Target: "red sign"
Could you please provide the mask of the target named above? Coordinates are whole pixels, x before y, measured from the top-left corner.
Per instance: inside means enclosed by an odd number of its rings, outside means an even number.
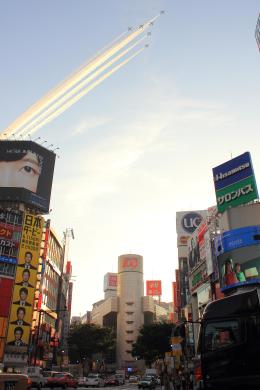
[[[117,287],[117,275],[111,275],[110,273],[108,280],[108,286],[111,287]]]
[[[177,301],[177,289],[176,282],[172,282],[173,296],[173,303],[174,307],[176,307]]]
[[[162,295],[162,291],[161,282],[160,280],[152,280],[150,281],[146,281],[146,295],[149,296],[160,296]]]
[[[13,292],[13,286],[14,280],[8,278],[0,277],[0,317],[8,317],[10,309],[12,296]]]
[[[123,261],[122,267],[125,268],[130,268],[134,269],[138,267],[139,266],[139,262],[138,259],[133,257],[134,258],[124,258]]]
[[[10,240],[12,239],[13,241],[20,242],[20,237],[21,227],[17,226],[14,226],[3,223],[0,222],[0,237],[3,238]]]
[[[181,304],[180,289],[180,273],[178,269],[175,270],[176,284],[176,302],[175,307],[179,309]]]

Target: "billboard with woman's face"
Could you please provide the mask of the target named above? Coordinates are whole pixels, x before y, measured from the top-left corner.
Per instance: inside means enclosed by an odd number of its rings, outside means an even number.
[[[48,212],[53,176],[55,160],[55,154],[51,151],[44,148],[40,145],[32,141],[4,141],[0,140],[0,200],[5,201],[23,202],[43,212]]]
[[[220,284],[223,291],[245,285],[260,284],[260,226],[249,226],[242,228],[235,229],[224,233],[215,240],[215,245],[218,263]]]

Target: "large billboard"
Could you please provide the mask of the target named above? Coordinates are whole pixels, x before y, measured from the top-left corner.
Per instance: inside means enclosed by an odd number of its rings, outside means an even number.
[[[247,152],[222,164],[214,168],[213,169],[213,175],[217,202],[218,212],[223,213],[226,209],[250,202],[258,198],[258,193],[253,168],[250,153]]]
[[[146,281],[146,295],[149,296],[161,296],[162,294],[162,285],[161,280],[150,280]]]
[[[0,140],[0,200],[5,201],[23,202],[45,213],[48,214],[55,160],[55,154],[51,151],[32,141],[6,141]]]
[[[223,234],[216,237],[215,242],[215,248],[217,257],[219,272],[220,285],[223,291],[245,285],[260,284],[260,226],[249,226],[242,228],[234,229],[223,233]]]
[[[26,213],[24,215],[21,241],[14,287],[12,304],[7,339],[6,352],[16,354],[23,353],[27,353],[32,318],[32,314],[35,288],[37,279],[37,274],[42,237],[43,223],[44,221],[42,217]]]

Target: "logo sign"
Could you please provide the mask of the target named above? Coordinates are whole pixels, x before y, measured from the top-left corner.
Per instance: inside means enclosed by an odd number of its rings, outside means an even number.
[[[259,15],[256,26],[255,32],[255,36],[259,51],[260,51],[260,13]]]
[[[119,272],[143,272],[143,265],[142,258],[140,255],[128,254],[129,255],[125,255],[119,256],[118,269]]]
[[[183,230],[190,234],[192,234],[197,228],[200,224],[202,220],[202,216],[199,214],[195,212],[192,212],[185,215],[182,220],[182,226]]]
[[[250,153],[247,152],[213,169],[213,175],[216,194],[218,211],[222,213],[228,208],[233,207],[250,202],[259,197],[258,194],[254,174]]]

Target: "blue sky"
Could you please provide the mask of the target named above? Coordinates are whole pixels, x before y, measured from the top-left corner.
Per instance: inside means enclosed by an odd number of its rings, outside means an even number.
[[[175,221],[175,211],[207,208],[215,203],[211,168],[247,150],[251,152],[257,179],[260,174],[259,140],[260,57],[254,37],[254,29],[260,9],[259,0],[180,1],[130,0],[88,1],[46,0],[42,2],[16,0],[11,2],[2,2],[0,6],[0,45],[1,49],[0,98],[1,109],[0,124],[2,130],[32,104],[130,26],[140,25],[163,9],[167,12],[159,18],[153,27],[150,47],[105,81],[58,118],[34,134],[61,148],[56,165],[51,202],[53,227],[61,236],[66,227],[74,227],[75,239],[70,246],[70,256],[73,263],[73,274],[77,275],[73,298],[73,314],[82,313],[103,296],[103,276],[107,271],[117,271],[117,256],[130,251],[144,256],[145,279],[163,279],[163,299],[171,300],[171,285],[177,260]]]

